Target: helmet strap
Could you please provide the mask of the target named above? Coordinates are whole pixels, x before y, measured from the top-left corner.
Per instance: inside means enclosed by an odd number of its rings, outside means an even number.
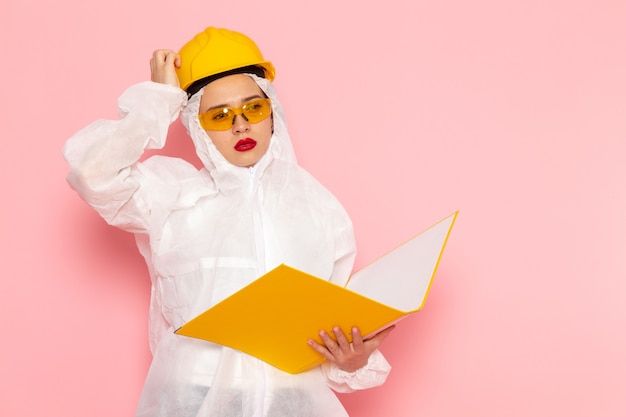
[[[264,69],[258,66],[252,65],[233,69],[216,74],[211,75],[195,81],[186,89],[189,98],[190,98],[204,87],[210,83],[220,78],[231,75],[240,74],[253,74],[265,79],[265,73]]]

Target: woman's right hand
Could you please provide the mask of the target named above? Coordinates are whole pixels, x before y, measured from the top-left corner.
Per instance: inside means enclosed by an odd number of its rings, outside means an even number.
[[[150,61],[151,75],[151,80],[155,82],[171,85],[179,88],[179,81],[175,69],[180,67],[180,63],[181,59],[179,54],[171,50],[165,49],[160,49],[154,51]]]

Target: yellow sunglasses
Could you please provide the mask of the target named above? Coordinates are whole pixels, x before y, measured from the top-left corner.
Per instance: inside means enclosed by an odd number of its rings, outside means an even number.
[[[201,126],[206,130],[213,130],[222,131],[230,129],[234,125],[235,117],[241,114],[244,119],[253,124],[258,123],[265,119],[271,115],[271,101],[268,97],[263,99],[254,99],[245,103],[240,107],[236,108],[228,107],[223,107],[212,109],[198,115]]]

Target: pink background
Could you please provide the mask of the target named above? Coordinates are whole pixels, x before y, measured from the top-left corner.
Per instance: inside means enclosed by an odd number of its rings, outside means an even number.
[[[96,118],[116,118],[115,99],[129,84],[147,79],[151,50],[163,47],[177,48],[207,25],[228,27],[250,34],[278,69],[276,85],[284,103],[300,162],[337,195],[353,217],[360,251],[357,268],[458,208],[460,214],[425,309],[402,322],[382,349],[395,367],[385,387],[341,397],[353,416],[626,416],[626,193],[626,57],[626,3],[621,0],[555,1],[388,0],[381,2],[323,0],[305,3],[290,0],[240,1],[236,2],[113,0],[106,2],[63,0],[52,2],[4,2],[0,19],[3,61],[0,81],[3,148],[0,153],[2,174],[0,315],[3,321],[0,349],[0,416],[132,416],[149,362],[147,338],[148,276],[131,236],[107,226],[67,187],[61,149],[67,137]],[[190,145],[177,123],[167,151],[190,156]]]

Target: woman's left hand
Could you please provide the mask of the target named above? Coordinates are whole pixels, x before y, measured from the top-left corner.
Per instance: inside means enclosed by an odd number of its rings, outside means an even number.
[[[392,326],[365,340],[364,340],[358,328],[352,327],[352,343],[349,342],[341,327],[334,327],[332,331],[334,335],[334,339],[326,330],[322,330],[318,333],[325,345],[321,345],[312,339],[308,339],[308,344],[330,362],[347,372],[354,372],[368,364],[369,355],[379,347],[395,326]]]

